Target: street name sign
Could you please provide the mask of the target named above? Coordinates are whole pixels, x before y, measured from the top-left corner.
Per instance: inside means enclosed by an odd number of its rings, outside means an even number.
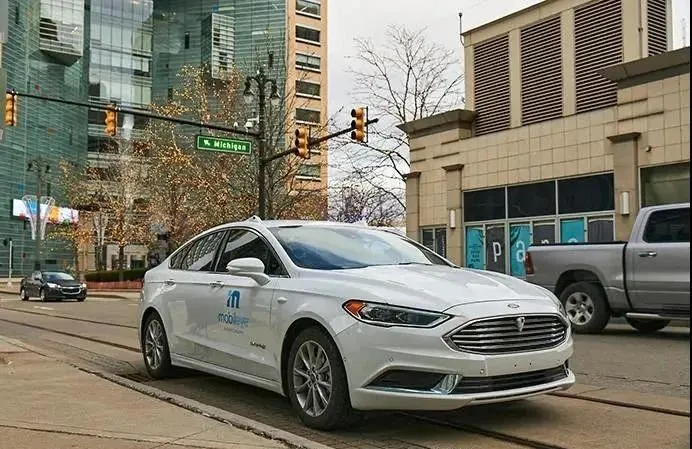
[[[197,150],[213,151],[220,152],[238,154],[251,154],[252,150],[252,142],[244,140],[200,135],[196,135],[196,146]]]

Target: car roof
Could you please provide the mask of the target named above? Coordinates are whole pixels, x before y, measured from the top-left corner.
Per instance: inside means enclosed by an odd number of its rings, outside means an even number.
[[[350,223],[321,220],[262,220],[256,217],[252,217],[244,221],[230,222],[220,225],[219,225],[207,231],[212,231],[234,226],[243,226],[254,225],[258,227],[265,227],[270,229],[284,227],[304,226],[327,227],[341,227],[377,229],[390,229],[382,227],[381,228],[368,226],[361,223]]]

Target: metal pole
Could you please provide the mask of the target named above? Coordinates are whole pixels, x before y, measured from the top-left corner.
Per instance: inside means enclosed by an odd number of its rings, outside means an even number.
[[[41,234],[40,230],[41,216],[41,209],[42,183],[43,182],[42,175],[42,162],[39,158],[35,163],[35,168],[37,175],[37,205],[35,241],[34,256],[34,271],[40,271],[41,269],[40,253],[41,249]]]
[[[9,239],[9,278],[7,284],[8,286],[12,286],[12,281],[13,261],[13,243],[12,239]]]
[[[256,80],[258,84],[259,109],[258,126],[259,141],[258,150],[259,161],[258,180],[258,197],[259,209],[258,214],[261,219],[266,219],[266,163],[264,162],[265,154],[265,146],[266,140],[265,131],[265,88],[266,81],[263,68],[261,66]]]

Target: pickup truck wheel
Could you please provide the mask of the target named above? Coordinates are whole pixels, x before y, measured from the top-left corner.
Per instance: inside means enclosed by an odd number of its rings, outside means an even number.
[[[643,333],[651,333],[662,329],[666,327],[670,322],[670,320],[644,320],[625,317],[626,321],[634,328],[639,331]]]
[[[610,310],[601,288],[593,283],[587,282],[578,282],[568,286],[560,295],[560,299],[563,304],[566,313],[576,333],[598,333],[604,329],[608,323],[611,315]]]

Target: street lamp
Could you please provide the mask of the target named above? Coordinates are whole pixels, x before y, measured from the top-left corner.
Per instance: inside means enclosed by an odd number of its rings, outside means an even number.
[[[253,80],[258,86],[258,99],[259,103],[258,126],[259,141],[258,144],[259,170],[258,177],[258,195],[259,209],[258,214],[260,218],[264,219],[266,214],[266,162],[264,162],[265,157],[266,135],[266,118],[265,114],[266,86],[271,84],[271,91],[269,99],[272,106],[277,107],[280,103],[280,99],[276,81],[267,77],[264,72],[263,67],[260,67],[256,75],[247,77],[245,83],[245,89],[243,95],[244,100],[247,105],[252,104],[255,96],[251,89],[251,84]]]

